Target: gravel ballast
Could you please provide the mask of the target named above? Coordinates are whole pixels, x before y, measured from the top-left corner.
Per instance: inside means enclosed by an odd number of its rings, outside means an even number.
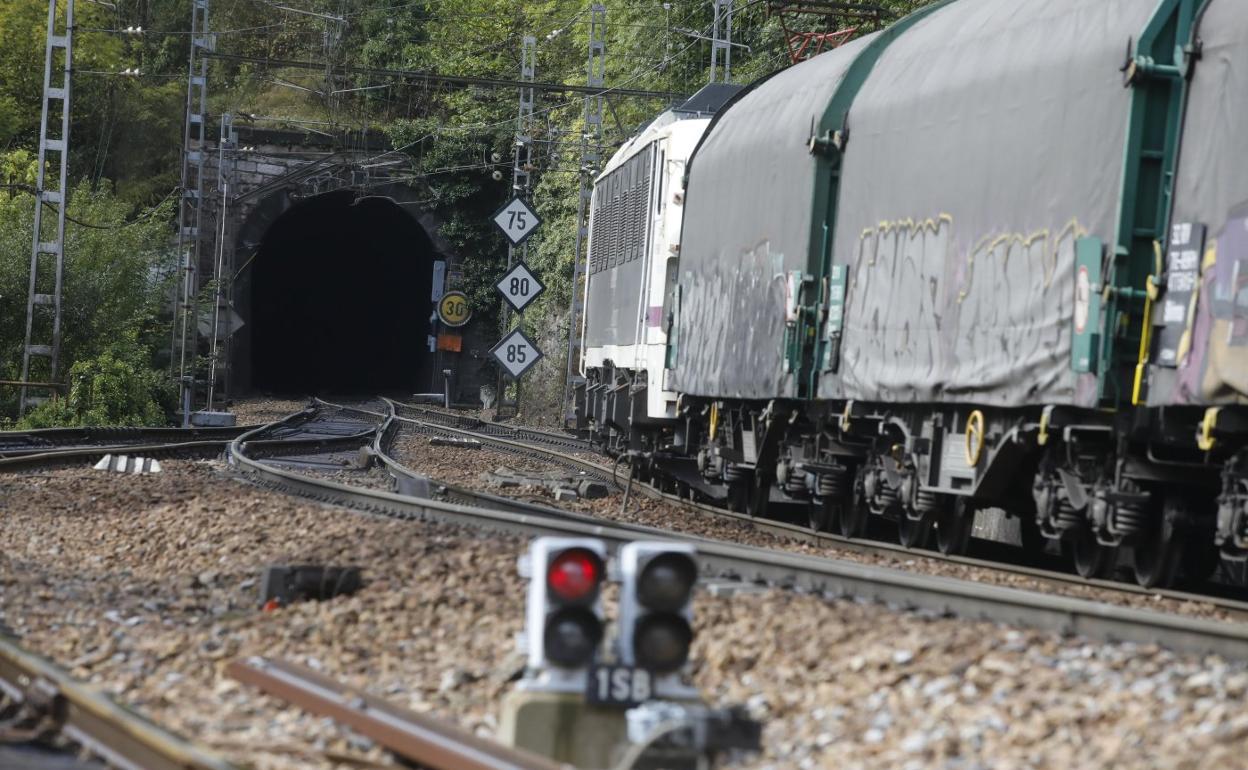
[[[171,728],[252,767],[358,767],[388,761],[384,754],[325,721],[263,697],[223,676],[224,665],[238,655],[260,654],[293,660],[411,707],[486,733],[494,730],[498,700],[519,668],[513,640],[523,621],[523,589],[515,567],[525,541],[456,528],[387,520],[286,497],[231,480],[220,463],[170,460],[162,474],[134,477],[69,469],[0,476],[0,621],[18,633],[22,642]],[[693,677],[715,703],[746,702],[755,715],[767,719],[764,755],[748,762],[756,767],[1246,767],[1248,667],[1218,659],[1175,656],[1151,647],[1108,645],[777,591],[751,591],[731,596],[699,595]],[[355,564],[364,567],[367,584],[357,595],[263,612],[257,609],[259,572],[269,563]]]
[[[406,427],[399,434],[391,451],[396,459],[408,467],[440,481],[546,505],[552,505],[614,521],[622,521],[736,543],[826,557],[1027,590],[1055,593],[1071,597],[1215,620],[1230,620],[1228,613],[1212,602],[1175,600],[1153,593],[1114,590],[1075,582],[1055,582],[998,569],[961,564],[924,556],[920,549],[900,555],[813,543],[763,531],[740,519],[713,516],[669,501],[648,498],[634,490],[627,508],[622,508],[621,493],[615,492],[604,498],[557,502],[550,489],[538,486],[498,487],[487,482],[484,474],[503,468],[535,473],[564,473],[572,476],[573,472],[551,462],[487,447],[475,449],[431,445],[428,436]],[[627,466],[618,471],[626,479]],[[597,457],[600,464],[608,459]]]
[[[296,399],[287,399],[260,397],[252,397],[237,400],[228,407],[228,411],[234,413],[237,425],[258,425],[279,420],[305,408],[310,402],[309,398]]]

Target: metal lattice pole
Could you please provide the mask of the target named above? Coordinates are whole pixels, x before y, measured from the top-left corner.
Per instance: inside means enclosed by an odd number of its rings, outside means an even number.
[[[518,113],[514,143],[514,154],[512,194],[521,196],[527,203],[531,189],[533,111],[535,99],[535,89],[531,86],[520,86],[519,91]],[[522,40],[520,80],[526,83],[532,83],[535,77],[536,57],[536,37],[526,35]],[[519,396],[519,380],[515,381],[516,398],[508,403],[505,395],[506,381],[500,370],[497,392],[497,400],[500,410],[505,406],[518,410]],[[519,246],[509,245],[507,265],[509,271],[514,265],[517,253],[522,261],[527,257],[527,242]],[[512,313],[509,307],[504,307],[504,333],[511,328]]]
[[[713,21],[713,34],[711,54],[710,83],[720,82],[731,83],[731,64],[733,0],[712,0],[714,14]],[[722,80],[717,76],[722,65]]]
[[[197,278],[202,240],[201,229],[204,198],[204,151],[206,143],[208,58],[200,53],[215,48],[209,30],[209,0],[192,0],[192,18],[184,133],[184,146],[181,179],[182,198],[179,210],[178,252],[182,273],[180,297],[176,307],[170,368],[177,365],[184,426],[189,425],[195,399],[195,361],[198,345],[195,313],[198,288]]]
[[[58,34],[58,0],[49,0],[41,122],[26,323],[21,381],[31,382],[32,373],[47,383],[54,383],[57,378],[61,343],[62,291],[64,267],[66,209],[68,205],[67,175],[70,132],[72,62],[74,22],[74,0],[65,0],[64,33]],[[50,204],[56,207],[56,232],[52,240],[43,240],[43,207]],[[49,122],[54,100],[61,105],[60,138],[49,137]],[[58,187],[47,190],[49,153],[58,153]],[[36,405],[47,399],[28,394],[28,386],[22,385],[19,398],[19,411],[24,413],[28,405]],[[49,255],[54,261],[51,293],[41,278]],[[60,86],[54,86],[55,52],[64,51]],[[46,367],[32,367],[32,358],[47,360]],[[44,308],[51,308],[50,331],[46,312]]]
[[[605,97],[601,92],[585,96],[580,151],[578,213],[575,239],[571,307],[569,322],[567,363],[564,395],[565,421],[575,417],[571,400],[573,389],[581,379],[581,359],[584,331],[584,310],[587,300],[588,278],[588,255],[584,253],[588,236],[588,217],[593,181],[598,171],[602,152],[602,127]],[[605,81],[605,37],[606,7],[596,3],[591,7],[590,26],[586,71],[587,85],[593,88],[603,88]]]
[[[215,267],[213,272],[214,284],[214,295],[208,381],[207,379],[207,410],[214,411],[219,374],[223,384],[228,382],[228,344],[233,313],[231,280],[232,276],[233,249],[229,242],[230,202],[237,136],[233,126],[231,113],[223,113],[220,119],[220,137],[218,145],[218,196]]]
[[[519,88],[519,101],[513,170],[513,194],[521,195],[527,200],[531,187],[532,151],[533,144],[532,131],[533,123],[532,116],[536,92],[532,86]],[[535,74],[536,48],[536,37],[525,36],[522,43],[521,72],[520,80],[532,84]],[[518,247],[510,245],[508,255],[508,268],[513,267],[515,254],[518,248],[522,260],[527,257],[527,242]]]

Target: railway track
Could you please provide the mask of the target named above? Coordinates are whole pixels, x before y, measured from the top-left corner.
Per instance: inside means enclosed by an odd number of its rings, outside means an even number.
[[[249,430],[251,426],[232,427],[201,427],[181,428],[159,427],[94,427],[52,428],[24,431],[0,432],[0,459],[78,449],[114,449],[143,446],[211,441],[228,441]]]
[[[229,458],[239,473],[264,486],[305,497],[400,519],[445,522],[525,536],[548,535],[598,537],[612,548],[641,539],[660,539],[690,542],[697,547],[704,577],[769,585],[830,596],[871,600],[902,608],[993,621],[1104,640],[1156,643],[1184,652],[1211,652],[1237,659],[1248,659],[1248,625],[1211,621],[943,577],[916,574],[896,569],[736,544],[632,524],[613,523],[582,514],[436,483],[392,457],[389,449],[400,424],[415,419],[396,416],[393,404],[387,402],[384,413],[360,407],[323,404],[320,408],[364,412],[380,419],[371,438],[356,435],[352,440],[378,458],[400,485],[425,483],[428,494],[421,496],[353,486],[284,468],[262,455],[280,448],[270,434],[279,423],[256,429],[232,441]],[[1232,605],[1237,612],[1248,608]]]
[[[15,641],[0,635],[0,740],[0,745],[44,742],[59,735],[110,766],[130,770],[234,770],[235,766],[210,752],[171,733],[69,676],[55,664],[20,647]],[[382,698],[351,690],[313,671],[285,662],[253,658],[236,660],[228,667],[233,677],[309,711],[320,714],[365,735],[416,766],[433,770],[557,770],[562,766],[541,757],[478,737],[453,725],[402,709]],[[65,762],[51,760],[46,753],[12,756],[24,767],[67,766]]]
[[[636,481],[633,488],[640,494],[664,501],[705,517],[738,522],[775,536],[838,550],[902,560],[919,557],[967,568],[996,570],[1055,585],[1089,587],[1137,596],[1160,597],[1180,602],[1199,602],[1212,604],[1238,620],[1248,621],[1248,604],[1219,590],[1213,593],[1200,593],[1170,589],[1147,589],[1131,583],[1102,579],[1088,579],[1063,571],[1007,562],[999,552],[996,558],[948,555],[932,550],[920,550],[878,540],[854,539],[789,522],[757,518],[662,491],[648,483]],[[512,439],[505,439],[456,427],[452,435],[474,439],[503,450],[517,453],[610,481],[620,487],[620,476],[614,468],[537,444],[528,444]],[[423,432],[437,432],[437,428],[422,420],[418,421],[398,414],[414,408],[392,401],[397,420],[412,423]],[[1008,545],[986,549],[995,553],[1008,549]]]
[[[592,443],[587,440],[561,433],[520,426],[513,426],[486,421],[471,416],[429,407],[412,405],[386,399],[397,409],[415,415],[422,422],[465,430],[480,435],[485,435],[514,442],[548,447],[565,451],[595,452]]]
[[[24,737],[33,742],[58,734],[114,767],[148,770],[232,770],[234,766],[152,723],[108,698],[93,688],[76,681],[56,665],[20,647],[14,640],[0,635],[0,690],[10,706],[3,725],[6,738]]]
[[[472,439],[509,453],[555,463],[576,472],[622,488],[621,478],[614,467],[607,466],[584,457],[594,451],[589,443],[573,437],[563,437],[548,432],[513,428],[462,416],[461,423],[482,426],[482,430],[450,424],[456,415],[414,406],[383,398],[387,408],[393,413],[395,421],[405,423],[420,433]],[[418,417],[402,416],[402,412],[422,415]],[[431,414],[438,419],[427,419]]]
[[[0,432],[0,472],[93,462],[108,454],[120,454],[158,458],[181,457],[209,457],[221,454],[235,437],[250,430],[255,426],[227,428],[59,428],[20,432]]]
[[[451,725],[397,706],[389,701],[343,685],[313,670],[288,662],[254,657],[232,661],[227,670],[230,676],[312,713],[328,717],[375,741],[414,766],[431,770],[560,770],[565,767],[544,757],[483,738]]]

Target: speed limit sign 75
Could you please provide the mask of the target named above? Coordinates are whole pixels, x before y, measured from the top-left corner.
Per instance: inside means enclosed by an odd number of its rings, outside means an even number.
[[[512,245],[518,245],[534,233],[541,223],[540,219],[528,204],[518,196],[513,198],[495,213],[492,219]]]

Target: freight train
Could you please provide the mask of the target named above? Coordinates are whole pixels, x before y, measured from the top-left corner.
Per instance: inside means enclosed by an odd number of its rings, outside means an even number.
[[[1088,578],[1125,566],[1148,587],[1206,575],[1222,561],[1240,564],[1248,554],[1248,123],[1248,19],[1239,0],[936,0],[889,27],[776,73],[732,95],[713,115],[669,112],[620,150],[597,180],[591,205],[590,258],[578,417],[595,439],[668,485],[760,515],[807,510],[811,525],[853,537],[889,521],[905,545],[964,552],[977,511],[1001,511],[1018,521],[1024,548],[1062,550]]]

